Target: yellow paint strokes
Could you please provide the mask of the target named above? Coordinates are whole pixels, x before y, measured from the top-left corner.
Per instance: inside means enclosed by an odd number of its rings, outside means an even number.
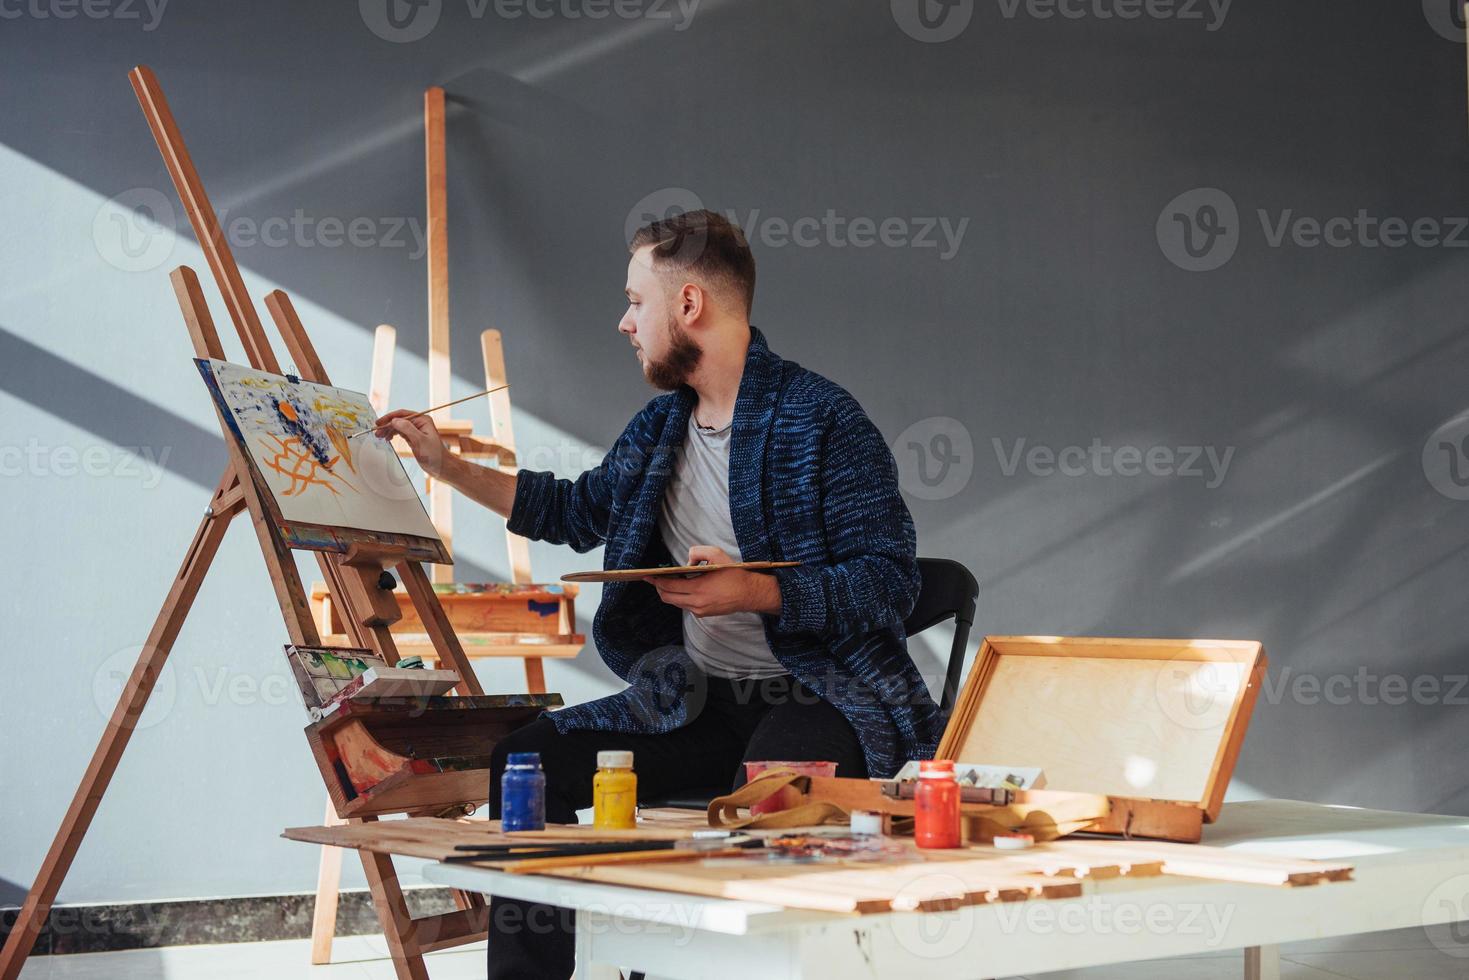
[[[352,455],[352,445],[345,432],[336,425],[329,425],[326,429],[327,435],[333,446],[338,450],[341,460],[355,473],[355,466]]]

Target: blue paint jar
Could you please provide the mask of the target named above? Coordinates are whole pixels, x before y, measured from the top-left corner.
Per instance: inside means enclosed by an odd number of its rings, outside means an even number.
[[[530,752],[508,754],[506,768],[502,777],[501,818],[503,831],[542,830],[545,825],[545,776],[541,770],[539,754]]]

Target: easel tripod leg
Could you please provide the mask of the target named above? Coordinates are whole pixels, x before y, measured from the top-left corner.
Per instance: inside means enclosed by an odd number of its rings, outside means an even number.
[[[360,850],[360,854],[366,876],[397,977],[401,980],[428,980],[427,968],[418,944],[415,925],[408,911],[390,856]]]
[[[321,852],[311,934],[311,964],[322,965],[330,963],[337,915],[342,856],[342,848],[323,845]],[[332,802],[328,797],[324,822],[326,826],[335,826],[345,824],[345,820],[339,818]]]
[[[0,980],[16,980],[33,946],[147,702],[232,517],[241,509],[243,502],[232,468],[221,480],[164,603],[92,757],[0,955]]]

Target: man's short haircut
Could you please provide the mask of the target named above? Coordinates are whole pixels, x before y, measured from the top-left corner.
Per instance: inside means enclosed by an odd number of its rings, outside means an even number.
[[[755,263],[743,231],[724,217],[706,209],[699,209],[655,221],[639,229],[633,236],[629,248],[633,253],[650,244],[654,272],[687,276],[705,286],[736,311],[742,304],[744,316],[748,317],[752,308],[756,276]]]

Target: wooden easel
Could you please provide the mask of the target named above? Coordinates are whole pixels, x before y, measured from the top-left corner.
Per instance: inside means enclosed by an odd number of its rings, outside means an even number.
[[[464,584],[448,591],[455,579],[452,564],[434,564],[430,573],[469,657],[518,657],[523,660],[528,692],[545,692],[544,658],[574,658],[586,643],[585,636],[576,632],[575,601],[579,587],[569,584],[534,586],[528,540],[506,530],[510,583]],[[428,391],[426,404],[437,405],[452,401],[451,347],[448,242],[446,99],[443,87],[425,90],[424,109],[427,237]],[[503,390],[487,395],[491,431],[488,440],[475,434],[470,421],[452,418],[448,408],[432,415],[450,453],[487,462],[513,474],[516,461],[509,390]],[[375,408],[382,412],[388,407],[396,331],[384,324],[375,331],[369,392]],[[450,544],[453,536],[452,487],[430,478],[426,480],[431,518],[443,542]],[[490,328],[480,335],[486,389],[508,384],[501,332]],[[329,607],[325,583],[314,584],[311,598],[321,631],[334,641],[342,641],[339,619]],[[403,654],[434,655],[410,617],[395,629],[395,637]],[[399,455],[412,456],[406,445],[399,444]],[[528,606],[544,611],[527,615]]]
[[[290,640],[298,645],[319,645],[320,637],[290,551],[300,542],[286,539],[270,492],[257,482],[247,459],[225,429],[229,461],[113,713],[0,954],[0,980],[16,980],[105,793],[226,530],[235,515],[247,510],[261,548]],[[460,674],[462,694],[483,695],[482,689],[419,560],[434,552],[428,539],[384,536],[334,529],[340,551],[316,550],[319,565],[354,643],[395,664],[399,656],[388,627],[398,616],[398,605],[379,584],[383,571],[397,571],[439,658]],[[128,75],[252,366],[278,374],[281,370],[155,75],[141,65]],[[414,920],[409,915],[390,857],[361,852],[361,858],[398,978],[428,979],[422,954],[486,938],[487,912],[482,896],[455,892],[457,911]],[[169,274],[197,357],[224,359],[224,352],[195,272],[182,265]],[[286,293],[276,290],[264,300],[302,379],[326,384],[330,381]],[[418,790],[404,794],[400,782],[396,799],[411,799],[414,814],[437,815],[466,803],[470,785],[479,778],[487,792],[487,774],[456,772],[424,777]],[[351,820],[366,822],[389,810],[358,805]],[[341,786],[328,782],[332,797],[345,799]]]

